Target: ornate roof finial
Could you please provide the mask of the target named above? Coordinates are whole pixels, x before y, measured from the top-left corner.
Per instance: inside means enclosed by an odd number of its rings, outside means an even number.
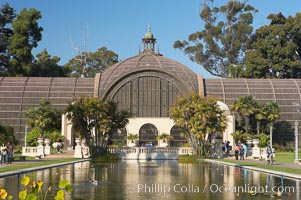
[[[144,45],[144,49],[143,51],[144,53],[149,52],[154,52],[154,48],[156,41],[156,40],[151,32],[151,27],[149,23],[148,26],[148,30],[145,34],[142,40],[142,41]]]
[[[148,24],[148,28],[147,32],[144,36],[144,39],[153,39],[154,37],[152,33],[151,32],[151,28],[150,24]]]

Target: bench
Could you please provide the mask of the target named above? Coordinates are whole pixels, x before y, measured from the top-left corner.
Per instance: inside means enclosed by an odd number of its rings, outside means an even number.
[[[15,162],[16,158],[20,161],[25,161],[26,160],[26,156],[14,156],[12,159],[13,162],[14,160]]]

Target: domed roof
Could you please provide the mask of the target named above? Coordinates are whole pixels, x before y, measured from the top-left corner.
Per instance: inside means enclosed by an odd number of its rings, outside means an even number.
[[[99,92],[100,96],[106,96],[109,91],[115,86],[122,81],[126,81],[131,79],[138,76],[155,76],[163,78],[168,80],[172,82],[176,82],[181,89],[183,93],[189,91],[198,91],[198,84],[197,75],[191,70],[189,68],[178,62],[167,58],[163,56],[159,53],[155,53],[155,46],[156,40],[150,30],[150,26],[148,24],[148,30],[142,39],[142,42],[144,46],[144,50],[137,55],[120,62],[112,66],[105,70],[101,77],[99,85]]]
[[[164,74],[171,77],[179,82],[182,86],[188,90],[198,92],[198,85],[197,76],[194,72],[184,65],[174,60],[169,59],[159,54],[152,52],[148,52],[146,53],[141,53],[133,57],[129,58],[114,65],[105,70],[101,77],[99,88],[99,94],[102,96],[116,83],[120,80],[128,77],[132,74],[136,74],[142,72],[158,72]]]

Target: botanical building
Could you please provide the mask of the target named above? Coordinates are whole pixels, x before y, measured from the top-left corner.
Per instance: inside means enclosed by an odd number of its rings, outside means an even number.
[[[130,133],[139,134],[139,141],[140,145],[151,142],[157,145],[156,136],[166,132],[174,137],[173,145],[177,145],[186,139],[181,137],[178,129],[169,117],[169,111],[174,101],[179,95],[192,91],[204,96],[214,96],[219,98],[219,105],[228,113],[229,125],[224,135],[224,139],[231,140],[230,134],[234,131],[234,120],[228,108],[236,97],[248,95],[252,95],[257,100],[265,102],[270,101],[275,101],[280,105],[281,113],[281,120],[293,121],[301,118],[299,111],[301,103],[301,80],[288,79],[284,80],[274,79],[205,79],[177,61],[166,58],[154,49],[156,40],[149,28],[142,40],[143,50],[133,57],[124,60],[110,67],[102,74],[98,74],[93,78],[19,77],[0,77],[0,123],[12,126],[19,141],[24,139],[26,119],[25,114],[27,110],[38,105],[41,99],[49,99],[54,106],[59,109],[64,109],[74,97],[86,96],[103,98],[117,102],[120,108],[131,112],[133,116],[125,130],[114,136],[115,139],[123,139],[125,135]],[[70,146],[73,144],[74,137],[65,116],[63,116],[62,132],[66,137],[65,143]]]

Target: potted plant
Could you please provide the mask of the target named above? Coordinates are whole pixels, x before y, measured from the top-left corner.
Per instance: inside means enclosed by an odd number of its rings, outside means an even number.
[[[136,140],[138,139],[138,135],[136,134],[130,134],[126,136],[126,139],[129,141],[128,144],[129,147],[132,147],[136,146]]]
[[[46,146],[50,146],[51,140],[49,137],[45,137],[44,140],[44,142]]]
[[[159,143],[161,147],[164,147],[168,146],[168,141],[174,138],[170,135],[166,133],[163,133],[159,135],[159,137],[158,135],[156,139],[159,140]]]
[[[59,152],[61,152],[63,145],[64,137],[65,136],[61,135],[60,131],[55,130],[55,132],[54,130],[51,134],[50,132],[50,136],[49,136],[53,142],[52,145],[53,148],[55,149]]]

